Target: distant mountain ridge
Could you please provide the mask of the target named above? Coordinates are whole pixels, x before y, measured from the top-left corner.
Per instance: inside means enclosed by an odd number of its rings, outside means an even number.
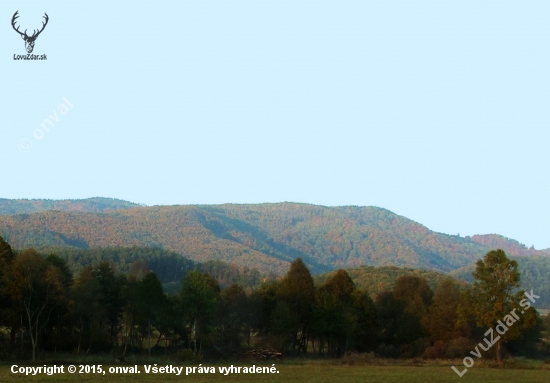
[[[140,205],[131,202],[109,198],[96,197],[94,198],[71,200],[27,199],[4,199],[0,198],[0,215],[5,214],[28,214],[51,210],[66,211],[98,212],[102,212],[136,207]]]
[[[97,198],[86,200],[47,201],[33,200],[30,204],[24,200],[0,200],[4,212],[0,217],[0,235],[17,248],[47,248],[68,246],[80,249],[136,246],[155,247],[181,254],[195,261],[220,260],[280,275],[285,273],[290,262],[300,256],[315,274],[341,268],[352,268],[366,265],[417,268],[446,272],[471,264],[492,249],[488,240],[498,240],[512,248],[519,246],[516,241],[488,236],[461,237],[433,232],[421,224],[381,208],[352,206],[330,207],[296,203],[161,206],[146,207],[119,200]],[[526,250],[520,247],[518,251],[523,254]]]

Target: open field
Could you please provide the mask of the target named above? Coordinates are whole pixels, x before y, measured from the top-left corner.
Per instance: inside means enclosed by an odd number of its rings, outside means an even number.
[[[414,383],[457,382],[550,382],[550,369],[515,369],[471,368],[461,379],[448,366],[344,366],[308,363],[301,365],[287,365],[283,364],[276,366],[280,373],[270,374],[232,374],[225,376],[221,374],[197,374],[176,376],[171,374],[146,374],[143,365],[139,365],[140,374],[108,374],[104,375],[84,374],[69,374],[29,376],[22,374],[11,374],[9,365],[0,367],[0,382],[33,382],[37,381],[54,382],[131,382],[135,383],[146,382],[174,382],[179,381],[208,382],[263,382],[267,383],[310,382],[320,383],[347,382],[410,382]]]

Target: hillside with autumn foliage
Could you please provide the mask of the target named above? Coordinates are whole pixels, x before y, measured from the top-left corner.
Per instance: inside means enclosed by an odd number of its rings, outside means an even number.
[[[33,248],[41,249],[67,247],[82,249],[120,247],[152,247],[174,252],[198,262],[219,260],[268,273],[282,274],[294,259],[301,257],[315,274],[341,268],[351,268],[366,265],[407,267],[447,272],[471,264],[493,247],[477,237],[463,237],[437,233],[416,222],[381,208],[348,206],[342,207],[329,207],[294,203],[250,204],[199,205],[136,207],[124,204],[113,204],[120,210],[86,211],[67,205],[65,211],[49,210],[28,214],[0,214],[0,234],[16,248]],[[75,206],[82,206],[83,201],[75,201]],[[89,207],[94,201],[84,201]]]
[[[488,248],[496,249],[499,248],[503,250],[508,254],[514,256],[537,256],[541,255],[543,256],[550,255],[550,249],[537,250],[532,247],[529,248],[515,240],[496,234],[488,234],[486,235],[475,235],[471,237],[472,241],[479,243]]]

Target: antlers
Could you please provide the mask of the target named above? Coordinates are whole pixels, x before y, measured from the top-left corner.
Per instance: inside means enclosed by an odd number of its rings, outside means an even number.
[[[36,38],[44,29],[47,24],[49,20],[49,18],[47,14],[45,12],[45,16],[42,17],[45,18],[45,24],[43,21],[43,25],[41,30],[37,32],[38,33],[34,32],[32,37]]]
[[[15,31],[19,33],[21,36],[25,35],[26,37],[26,29],[24,34],[19,31],[19,28],[16,28],[15,23],[16,19],[20,16],[16,15],[18,14],[18,11],[16,11],[16,12],[13,16],[11,24]]]
[[[25,40],[34,41],[42,31],[43,31],[49,20],[47,13],[42,17],[46,19],[45,20],[42,27],[39,31],[33,30],[33,34],[32,36],[28,36],[26,32],[27,30],[23,33],[19,31],[19,27],[16,28],[16,19],[19,18],[18,11],[16,11],[16,12],[13,16],[11,24],[15,31],[19,33],[21,36],[25,38]]]

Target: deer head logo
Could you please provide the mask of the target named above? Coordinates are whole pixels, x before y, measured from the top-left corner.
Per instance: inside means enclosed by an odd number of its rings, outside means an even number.
[[[45,13],[43,25],[41,29],[37,31],[38,30],[33,30],[33,34],[30,36],[27,35],[27,29],[23,33],[19,31],[19,27],[16,28],[16,20],[19,16],[17,11],[13,16],[11,24],[14,30],[21,35],[25,42],[25,46],[27,53],[32,53],[34,48],[35,42],[37,38],[47,25],[49,18],[47,14]]]

